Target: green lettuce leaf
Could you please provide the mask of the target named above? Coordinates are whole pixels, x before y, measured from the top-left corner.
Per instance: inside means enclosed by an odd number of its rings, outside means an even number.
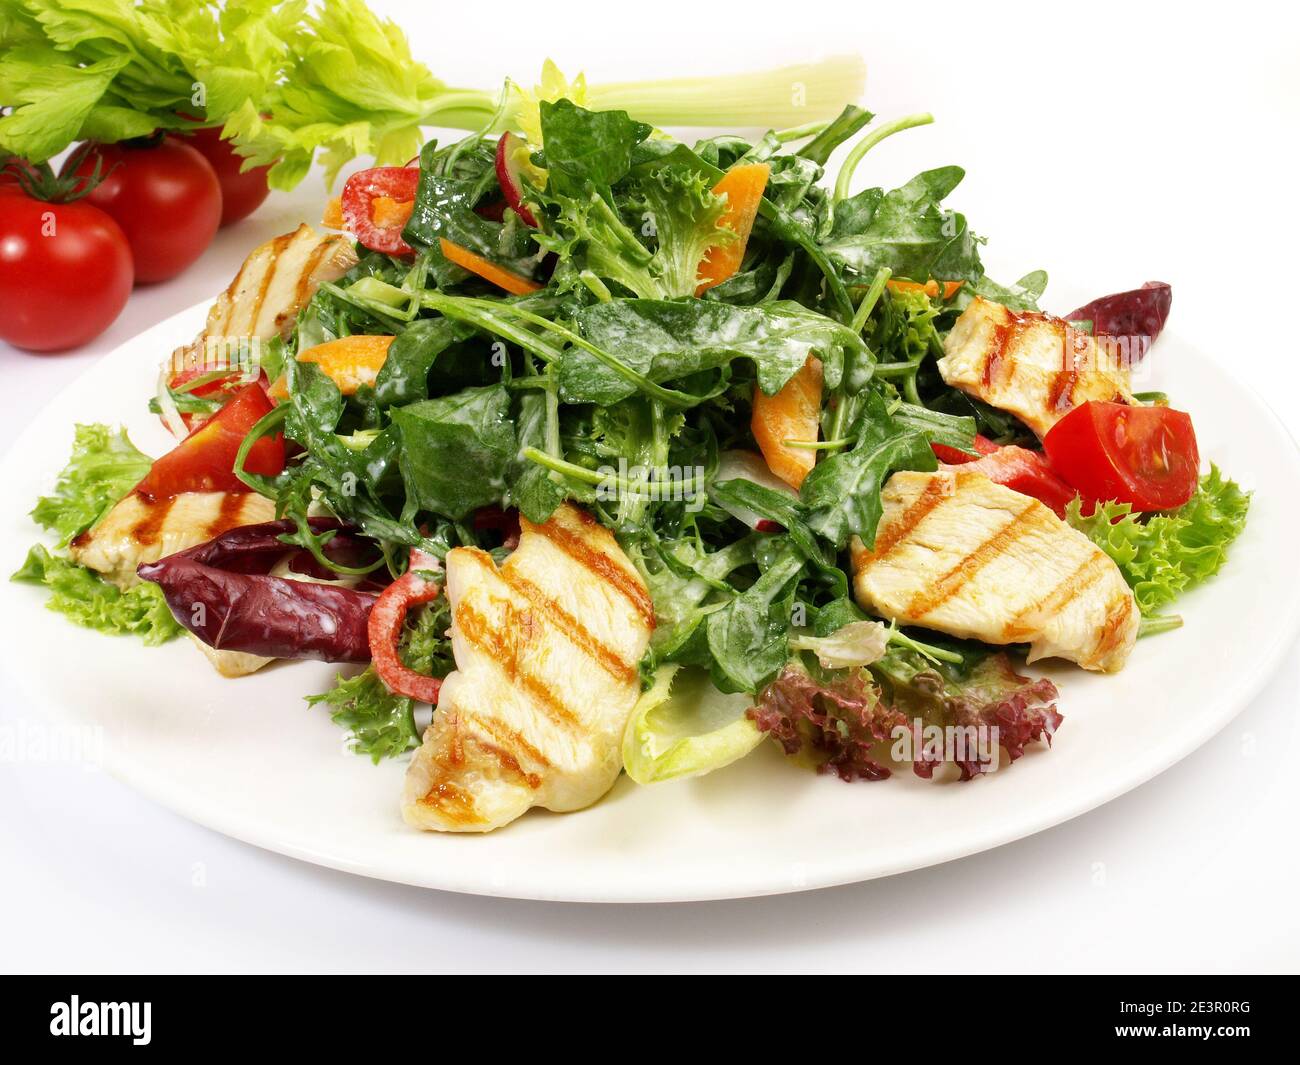
[[[173,617],[157,584],[143,583],[123,592],[91,571],[65,558],[52,555],[39,543],[31,548],[22,567],[12,575],[11,580],[45,586],[51,592],[47,607],[64,615],[77,624],[110,634],[127,634],[140,636],[148,646],[158,645],[180,635],[183,629]]]
[[[623,761],[628,776],[640,785],[708,773],[746,756],[762,742],[763,734],[747,714],[753,698],[746,694],[723,695],[710,682],[707,672],[699,669],[669,665],[658,670],[653,686],[641,696],[630,718],[623,738]]]
[[[1251,496],[1213,466],[1189,502],[1179,509],[1147,518],[1132,513],[1130,505],[1111,502],[1100,506],[1092,516],[1082,516],[1078,499],[1068,505],[1066,521],[1083,532],[1114,560],[1133,592],[1142,614],[1150,616],[1175,600],[1180,594],[1215,575],[1227,561],[1227,549],[1245,527]]]
[[[52,494],[40,498],[30,514],[36,522],[59,536],[59,547],[65,546],[76,536],[96,523],[146,475],[153,461],[133,446],[122,428],[114,432],[104,424],[78,424],[75,429],[73,449],[69,463],[59,475]]]

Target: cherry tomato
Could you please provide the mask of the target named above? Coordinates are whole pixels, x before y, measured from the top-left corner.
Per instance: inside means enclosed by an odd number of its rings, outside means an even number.
[[[244,159],[235,152],[230,141],[221,139],[221,127],[215,126],[194,131],[188,142],[204,156],[212,167],[221,186],[222,198],[221,226],[227,226],[248,216],[266,199],[270,191],[267,182],[268,166],[257,167],[241,172]]]
[[[154,462],[149,472],[135,490],[153,499],[171,498],[184,492],[201,491],[247,492],[249,488],[233,474],[235,458],[245,437],[256,422],[274,407],[259,383],[252,383],[237,392],[217,414],[191,433],[172,450]],[[259,438],[250,450],[244,467],[251,473],[273,476],[283,471],[285,455],[283,436],[277,435]]]
[[[100,334],[118,317],[130,293],[134,278],[131,253],[124,233],[114,220],[94,206],[80,201],[64,204],[48,203],[30,198],[19,190],[6,187],[0,212],[0,337],[21,348],[42,352],[63,350],[83,344]]]
[[[138,147],[131,144],[97,145],[77,162],[76,175],[90,175],[98,159],[103,180],[85,199],[110,214],[122,227],[134,255],[136,282],[153,283],[170,279],[187,269],[209,246],[222,218],[222,188],[211,165],[196,149],[174,137],[165,137],[155,145]]]
[[[418,187],[420,171],[412,167],[379,167],[358,172],[347,180],[342,193],[342,212],[350,232],[367,248],[392,255],[412,254],[413,249],[402,238],[401,233],[409,216]]]
[[[1044,447],[1054,470],[1087,499],[1127,501],[1137,511],[1168,510],[1185,504],[1196,491],[1200,459],[1191,419],[1186,413],[1165,407],[1129,406],[1121,403],[1091,401],[1076,408],[1055,424],[1044,439]]]

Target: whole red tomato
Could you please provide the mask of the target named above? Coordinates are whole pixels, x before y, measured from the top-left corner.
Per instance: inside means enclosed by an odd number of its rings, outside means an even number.
[[[92,339],[113,323],[126,303],[133,284],[132,258],[126,237],[116,222],[101,210],[82,201],[62,204],[39,201],[11,188],[3,193],[4,205],[0,212],[0,337],[17,346],[42,353],[75,347]]]
[[[136,282],[153,283],[170,279],[187,269],[209,246],[223,216],[221,186],[211,165],[195,148],[170,135],[157,142],[141,146],[128,143],[95,146],[77,158],[74,173],[80,176],[92,175],[98,162],[102,181],[86,196],[87,201],[111,215],[123,227],[134,258]]]
[[[266,199],[270,191],[266,180],[269,167],[256,167],[241,173],[244,158],[235,153],[230,141],[221,139],[221,127],[210,127],[194,131],[189,141],[207,160],[214,170],[221,187],[223,202],[221,226],[227,226],[248,216]]]

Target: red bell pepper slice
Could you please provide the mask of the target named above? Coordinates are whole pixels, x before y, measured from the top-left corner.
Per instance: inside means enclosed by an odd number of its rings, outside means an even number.
[[[1059,516],[1064,517],[1066,506],[1078,493],[1055,473],[1043,454],[1013,445],[1000,446],[981,436],[976,436],[974,444],[979,456],[971,456],[944,445],[932,444],[932,448],[940,460],[946,463],[963,465],[967,469],[982,473],[994,482],[1036,499],[1045,504]]]
[[[403,662],[398,651],[398,643],[407,613],[412,607],[433,601],[441,594],[442,580],[428,573],[441,574],[442,566],[437,558],[417,548],[411,548],[407,571],[380,594],[370,613],[368,624],[368,636],[372,660],[376,673],[392,693],[437,705],[442,679],[418,673]]]
[[[372,250],[392,255],[413,254],[413,248],[402,239],[402,232],[410,216],[419,183],[420,171],[413,167],[378,167],[359,172],[348,179],[341,196],[342,212],[348,228],[362,245]]]
[[[167,499],[186,492],[224,491],[237,493],[251,490],[232,471],[241,444],[254,425],[274,407],[260,383],[251,383],[235,393],[219,412],[192,432],[171,451],[157,460],[135,490],[153,499]],[[244,467],[248,472],[274,477],[284,469],[285,453],[283,435],[264,436],[252,445]]]

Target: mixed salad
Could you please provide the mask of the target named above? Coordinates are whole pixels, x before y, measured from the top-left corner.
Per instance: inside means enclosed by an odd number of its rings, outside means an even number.
[[[1051,738],[1063,721],[1054,684],[1025,675],[1023,657],[1065,657],[1094,670],[1120,669],[1138,637],[1178,626],[1173,600],[1218,571],[1245,522],[1249,496],[1200,459],[1190,418],[1160,394],[1131,392],[1129,379],[1170,312],[1170,287],[1152,282],[1055,318],[1039,309],[1048,277],[1040,270],[1005,285],[984,274],[980,238],[945,202],[964,176],[955,165],[925,171],[899,188],[853,188],[867,151],[926,116],[880,125],[854,105],[831,120],[746,138],[728,133],[685,144],[622,110],[587,107],[580,85],[554,84],[532,95],[509,89],[481,132],[352,176],[324,214],[335,235],[303,230],[257,250],[215,310],[203,337],[170,361],[150,402],[181,441],[155,462],[108,426],[78,426],[72,461],[32,515],[59,543],[35,547],[15,578],[47,586],[50,606],[81,624],[158,643],[188,632],[229,675],[284,657],[358,663],[307,700],[352,734],[354,750],[377,761],[414,752],[403,811],[419,827],[480,830],[503,824],[533,804],[572,810],[597,799],[623,770],[640,785],[720,769],[772,737],[790,756],[848,780],[879,780],[902,765],[971,779]],[[944,740],[954,728],[991,731],[993,744],[955,752]],[[854,140],[836,174],[826,180],[831,155]],[[228,341],[253,336],[232,361]]]

